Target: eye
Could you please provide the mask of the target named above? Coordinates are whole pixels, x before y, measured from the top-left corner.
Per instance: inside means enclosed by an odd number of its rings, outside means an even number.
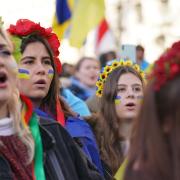
[[[142,90],[142,88],[140,87],[134,87],[133,90],[135,92],[141,92]]]
[[[47,65],[52,65],[51,62],[51,60],[49,59],[45,59],[44,58],[43,63]]]
[[[29,64],[29,65],[34,63],[34,61],[32,60],[25,60],[27,61],[23,61],[22,64]]]
[[[124,87],[119,87],[117,90],[117,92],[125,92],[126,90],[126,88]]]
[[[1,56],[11,56],[12,55],[11,51],[7,50],[1,50],[0,53]]]

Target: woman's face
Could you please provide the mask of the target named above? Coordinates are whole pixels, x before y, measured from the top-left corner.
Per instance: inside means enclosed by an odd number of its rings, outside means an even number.
[[[21,93],[27,96],[33,100],[40,103],[43,98],[47,95],[51,84],[54,73],[53,68],[51,62],[50,56],[47,51],[44,45],[40,42],[34,42],[27,45],[22,55],[22,58],[18,66],[19,70],[20,86],[19,88]]]
[[[117,96],[115,100],[115,107],[118,118],[122,119],[135,119],[139,111],[143,98],[143,86],[141,80],[135,75],[131,73],[125,73],[120,76],[118,81],[117,84]]]
[[[98,75],[100,70],[100,66],[98,62],[99,61],[88,59],[87,59],[83,61],[77,73],[76,74],[79,80],[85,85],[89,87],[94,87],[98,78]]]
[[[12,72],[15,71],[17,71],[17,65],[12,55],[12,50],[7,43],[4,38],[0,35],[0,106],[3,105],[9,101],[9,99],[11,99],[13,92],[14,87],[17,85],[16,77],[14,75],[16,74]]]

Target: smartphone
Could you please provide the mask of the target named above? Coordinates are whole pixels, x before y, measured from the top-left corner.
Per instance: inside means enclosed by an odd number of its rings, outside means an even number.
[[[132,62],[136,63],[136,46],[135,45],[127,44],[123,44],[120,49],[120,58],[126,59],[130,59]]]

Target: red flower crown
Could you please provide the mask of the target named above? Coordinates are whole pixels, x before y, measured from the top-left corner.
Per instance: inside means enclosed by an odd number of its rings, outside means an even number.
[[[152,71],[149,77],[151,79],[155,79],[155,90],[158,91],[163,86],[167,83],[167,81],[171,80],[176,77],[176,76],[180,74],[180,41],[174,43],[171,48],[170,48],[163,54],[160,57],[157,61],[155,61]]]
[[[12,25],[11,23],[10,27],[6,30],[12,35],[21,38],[25,37],[33,33],[35,33],[41,36],[47,40],[52,50],[54,58],[54,60],[58,73],[62,72],[61,71],[61,63],[58,57],[59,55],[59,51],[60,43],[56,34],[52,32],[52,28],[42,28],[44,27],[40,26],[40,23],[36,23],[27,19],[19,19],[16,23],[16,25]]]

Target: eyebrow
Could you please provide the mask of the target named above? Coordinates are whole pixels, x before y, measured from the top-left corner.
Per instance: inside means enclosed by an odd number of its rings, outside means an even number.
[[[36,58],[32,56],[26,56],[22,58],[21,61],[28,59],[30,59],[34,60]]]
[[[21,61],[28,59],[33,59],[31,60],[37,59],[33,56],[26,56],[22,58]],[[46,56],[41,59],[48,59],[46,58],[50,59],[50,56]]]
[[[132,84],[132,86],[141,86],[141,84],[135,83],[136,84]],[[117,84],[117,86],[128,86],[125,84]]]
[[[5,44],[0,44],[0,49],[7,48],[7,45]]]

